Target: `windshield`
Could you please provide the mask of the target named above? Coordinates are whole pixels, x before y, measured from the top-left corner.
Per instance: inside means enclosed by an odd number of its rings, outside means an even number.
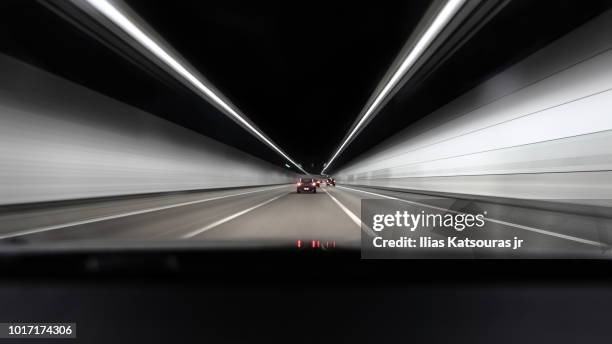
[[[170,343],[397,344],[401,343],[504,344],[612,344],[612,0],[407,0],[403,1],[91,0],[0,0],[0,343]]]
[[[462,6],[463,1],[412,1],[368,7],[325,4],[325,10],[294,4],[278,7],[267,4],[244,7],[209,1],[200,2],[96,1],[71,1],[55,5],[48,1],[10,2],[0,12],[0,249],[62,243],[69,247],[128,245],[179,245],[193,247],[281,247],[293,250],[346,250],[360,252],[363,258],[608,258],[612,241],[612,122],[610,98],[612,59],[608,58],[612,3],[583,1],[555,4],[491,2],[484,18],[481,6]],[[536,14],[561,10],[555,20]]]

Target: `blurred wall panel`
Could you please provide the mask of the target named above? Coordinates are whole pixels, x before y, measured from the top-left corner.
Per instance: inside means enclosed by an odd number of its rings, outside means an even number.
[[[0,54],[0,167],[0,204],[10,204],[132,194],[171,191],[244,186],[293,182],[293,174],[231,147],[109,98],[8,57]]]
[[[530,199],[612,199],[612,10],[603,14],[494,77],[362,155],[336,172],[337,179],[342,183],[416,190]]]

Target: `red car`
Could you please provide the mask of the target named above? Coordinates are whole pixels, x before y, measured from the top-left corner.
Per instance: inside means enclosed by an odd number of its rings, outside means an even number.
[[[314,179],[310,178],[300,178],[297,184],[297,193],[305,192],[309,192],[316,193],[317,185],[317,184]]]

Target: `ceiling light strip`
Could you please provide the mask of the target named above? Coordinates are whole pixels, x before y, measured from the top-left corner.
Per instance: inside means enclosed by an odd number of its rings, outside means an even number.
[[[369,117],[378,109],[380,105],[390,92],[395,88],[406,73],[415,63],[418,59],[459,10],[466,0],[449,0],[444,6],[410,52],[403,61],[383,88],[378,94],[363,116],[362,116],[321,172],[323,174],[325,171],[355,136],[358,131]]]
[[[106,0],[85,0],[92,6],[143,46],[182,77],[199,90],[207,97],[222,108],[228,114],[234,118],[257,137],[303,172],[307,173],[300,165],[295,162],[286,154],[262,133],[239,114],[208,87],[167,52],[116,8]]]

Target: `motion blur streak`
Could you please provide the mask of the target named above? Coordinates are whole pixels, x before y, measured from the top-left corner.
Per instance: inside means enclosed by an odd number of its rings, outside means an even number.
[[[406,73],[414,64],[440,32],[448,23],[466,0],[449,0],[437,15],[434,20],[418,41],[414,48],[410,52],[393,74],[391,78],[388,82],[376,97],[373,102],[368,108],[363,116],[359,119],[357,123],[325,166],[321,173],[324,173],[334,160],[342,151],[349,142],[353,139],[355,135],[365,122],[379,107],[381,103],[398,84],[402,78]]]
[[[612,40],[612,11],[607,11],[594,19],[431,114],[420,122],[397,134],[338,170],[336,175],[340,183],[434,192],[526,199],[554,200],[608,206],[612,197],[612,117]]]
[[[116,8],[106,0],[85,0],[110,20],[120,27],[134,39],[143,45],[157,57],[169,66],[176,72],[203,93],[206,99],[209,99],[222,108],[226,114],[230,115],[249,131],[290,162],[300,170],[305,173],[301,166],[295,162],[275,144],[263,134],[260,130],[256,128],[239,113],[216,94],[192,73],[173,57],[147,34],[133,23],[123,14]]]
[[[506,239],[518,236],[531,246],[524,252],[531,257],[610,257],[612,222],[612,115],[612,10],[600,14],[551,43],[503,70],[406,129],[342,165],[334,165],[338,188],[323,184],[315,193],[296,193],[297,175],[261,143],[275,165],[166,120],[4,55],[0,55],[0,162],[0,236],[2,249],[28,249],[38,243],[77,242],[76,248],[87,242],[176,242],[186,246],[193,241],[216,244],[220,242],[285,244],[294,247],[296,242],[334,242],[340,247],[360,247],[362,211],[369,212],[367,199],[402,200],[402,205],[416,213],[440,209],[461,214],[474,209],[484,212],[491,228],[476,234],[481,239]],[[309,131],[316,140],[318,125],[330,125],[328,120],[308,119]],[[223,116],[218,116],[231,127],[241,130]],[[432,231],[431,235],[443,237],[450,233]],[[196,103],[209,107],[190,92]],[[260,142],[245,134],[249,141],[260,146]],[[373,129],[381,115],[363,133]],[[298,142],[311,149],[308,142]]]
[[[276,166],[172,123],[5,56],[0,55],[0,128],[0,205],[41,202],[162,192],[290,183],[294,181],[294,174],[282,166]]]

